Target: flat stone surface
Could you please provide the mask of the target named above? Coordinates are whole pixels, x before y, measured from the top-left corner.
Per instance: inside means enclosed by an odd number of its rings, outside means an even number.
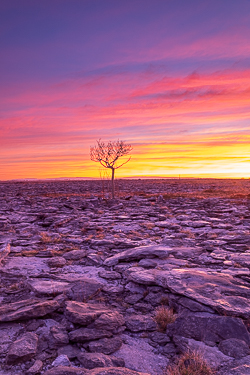
[[[112,368],[106,368],[94,369],[89,372],[88,375],[150,375],[152,374],[142,372],[134,371],[133,371],[130,369],[124,368],[120,368],[114,367]]]
[[[36,360],[34,364],[29,368],[27,372],[29,373],[27,374],[35,374],[39,373],[42,369],[43,365],[43,362],[40,360]]]
[[[32,280],[28,282],[30,283],[29,284],[33,291],[34,291],[39,294],[52,295],[52,296],[63,293],[69,290],[70,286],[70,284],[66,282],[63,282],[51,280]]]
[[[128,329],[133,332],[146,331],[153,331],[155,330],[157,326],[155,321],[149,316],[138,314],[133,314],[126,319],[126,324],[125,322],[127,329]]]
[[[129,276],[129,280],[139,283],[149,285],[158,285],[168,289],[172,292],[188,297],[207,306],[211,307],[216,311],[232,315],[240,316],[244,318],[250,318],[250,306],[247,299],[250,297],[250,289],[248,289],[244,283],[239,281],[236,283],[234,278],[229,275],[221,274],[220,272],[208,271],[201,269],[194,268],[190,269],[173,269],[169,271],[151,270],[136,270],[136,267]]]
[[[249,375],[250,373],[250,356],[248,356],[241,359],[237,359],[232,362],[228,365],[221,366],[221,367],[217,373],[219,374],[217,375]]]
[[[245,341],[234,338],[232,338],[221,341],[218,347],[220,351],[224,353],[224,354],[232,357],[238,359],[248,356],[250,353],[249,345],[247,345]]]
[[[50,269],[45,260],[40,258],[32,257],[17,257],[13,258],[9,258],[5,264],[5,265],[0,267],[0,271],[5,273],[22,276],[36,276],[49,272]]]
[[[91,328],[80,328],[76,330],[70,332],[69,337],[71,341],[76,342],[84,342],[99,339],[107,337],[112,337],[112,333],[110,331],[106,330],[99,330]]]
[[[5,322],[19,320],[25,320],[33,318],[40,317],[44,316],[58,309],[60,305],[59,305],[58,301],[54,300],[47,300],[43,301],[35,300],[26,300],[18,302],[0,306],[0,322]]]
[[[70,345],[65,345],[67,346],[60,347],[57,351],[58,355],[64,354],[65,355],[71,360],[71,359],[75,359],[80,352],[81,352],[80,349],[74,346]]]
[[[106,354],[111,354],[117,351],[122,345],[122,339],[118,336],[114,336],[116,337],[109,338],[105,338],[95,341],[90,342],[88,346],[90,352],[100,352]]]
[[[38,338],[36,334],[31,332],[24,334],[22,337],[15,341],[13,343],[10,347],[7,356],[6,360],[7,364],[15,364],[20,362],[24,362],[32,358],[36,353],[38,341]]]
[[[87,373],[86,369],[70,367],[68,366],[60,366],[53,368],[45,372],[44,375],[86,375],[89,373]]]
[[[74,323],[77,323],[83,325],[87,325],[93,322],[99,317],[103,314],[109,312],[109,309],[104,306],[100,304],[92,304],[77,302],[71,301],[73,302],[67,301],[66,306],[65,314],[68,319]]]
[[[19,334],[23,330],[23,326],[19,323],[2,323],[0,326],[0,354],[2,355],[6,355],[8,350],[10,346],[15,340]]]
[[[157,375],[161,374],[163,370],[168,366],[169,361],[166,357],[161,355],[157,355],[152,352],[152,348],[145,340],[140,340],[136,338],[133,338],[127,335],[123,335],[124,342],[121,348],[113,355],[123,358],[125,362],[125,366],[130,369],[136,371],[147,372],[152,375]]]
[[[189,338],[214,344],[219,343],[224,340],[231,339],[238,339],[244,341],[246,345],[250,345],[250,336],[248,331],[241,319],[228,316],[220,316],[204,313],[198,313],[195,315],[179,316],[173,324],[168,324],[167,329],[167,334],[172,337],[177,335]]]
[[[132,249],[126,250],[121,253],[117,254],[114,256],[105,260],[104,265],[108,266],[112,266],[117,264],[121,261],[126,261],[128,262],[132,260],[138,260],[143,259],[148,257],[151,258],[157,257],[162,258],[168,257],[169,253],[170,248],[162,246],[158,246],[152,245],[154,246],[145,246],[139,247]]]
[[[116,311],[111,311],[113,312],[108,312],[104,313],[97,318],[94,323],[94,327],[97,329],[104,329],[112,332],[115,333],[119,330],[119,328],[125,324],[125,320],[122,314],[121,314]]]
[[[39,365],[39,372],[52,374],[121,375],[137,375],[141,372],[156,375],[162,374],[170,359],[175,360],[179,350],[195,349],[203,351],[210,362],[222,374],[247,374],[250,365],[248,324],[249,317],[250,277],[249,263],[250,245],[249,180],[180,179],[138,180],[119,180],[119,198],[112,200],[105,197],[103,181],[26,181],[0,182],[0,337],[0,375],[21,375],[32,365],[21,362],[14,365],[6,365],[7,354],[13,344],[29,332],[38,336],[37,350],[32,359]],[[111,353],[114,349],[114,355],[106,354],[112,362],[105,368],[87,369],[66,366],[50,367],[57,356],[67,356],[72,365],[80,353],[101,356],[100,351]],[[176,324],[167,328],[169,335],[164,332],[158,332],[155,318],[159,305],[173,310],[177,316]],[[121,350],[123,358],[113,358]],[[99,365],[106,366],[105,360]]]
[[[60,355],[52,362],[52,366],[54,367],[65,366],[71,366],[71,364],[69,359],[66,354],[62,354]]]
[[[92,369],[98,367],[109,367],[113,366],[113,363],[109,356],[106,355],[102,353],[80,353],[77,358],[84,368],[88,369]]]

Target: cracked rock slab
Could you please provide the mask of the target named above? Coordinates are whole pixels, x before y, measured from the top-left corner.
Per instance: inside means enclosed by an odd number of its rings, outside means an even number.
[[[129,275],[128,280],[141,284],[148,285],[158,285],[170,290],[172,292],[192,299],[204,305],[208,306],[214,310],[224,314],[238,316],[246,319],[250,317],[250,307],[249,303],[250,293],[250,289],[241,281],[230,275],[223,274],[219,272],[206,270],[199,268],[185,269],[159,270],[143,270],[140,268],[132,267]]]
[[[99,330],[91,328],[79,328],[79,329],[72,331],[69,333],[69,337],[71,341],[76,342],[83,342],[100,339],[103,338],[112,337],[112,333],[110,331],[104,330]]]
[[[106,355],[111,354],[117,351],[122,345],[122,339],[118,336],[114,336],[116,337],[109,338],[105,338],[95,341],[90,342],[88,345],[90,352],[100,352],[106,354]]]
[[[152,245],[150,246],[143,246],[127,250],[124,251],[109,258],[104,261],[104,265],[108,266],[112,266],[117,265],[120,261],[124,261],[128,262],[134,260],[138,260],[146,258],[152,258],[157,257],[161,259],[164,258],[168,257],[169,254],[171,249],[168,247],[162,246]]]
[[[3,354],[6,355],[10,346],[13,342],[15,339],[23,329],[23,327],[21,324],[17,323],[2,323],[0,329],[0,354],[3,355]]]
[[[147,343],[145,339],[133,338],[129,336],[124,334],[123,339],[124,342],[122,346],[114,355],[118,357],[123,358],[125,362],[125,366],[128,368],[127,371],[131,371],[131,370],[140,372],[147,372],[153,375],[157,375],[162,374],[164,369],[166,368],[170,361],[164,356],[159,354],[154,354],[152,351],[152,347]],[[129,375],[131,374],[128,372]],[[131,375],[134,373],[132,372]]]
[[[242,340],[246,345],[250,345],[250,336],[243,322],[240,318],[236,318],[228,316],[221,316],[210,314],[204,313],[200,313],[196,315],[181,316],[177,317],[174,323],[167,325],[167,334],[171,337],[176,336],[176,335],[194,339],[198,341],[202,341],[214,344],[218,343],[224,340],[231,339],[235,339]]]
[[[37,335],[34,333],[29,332],[29,333],[24,334],[21,338],[17,340],[11,345],[6,359],[6,363],[9,364],[15,364],[20,362],[24,362],[29,360],[36,354],[38,339]]]
[[[63,293],[69,290],[70,286],[70,284],[66,282],[63,282],[51,280],[32,280],[28,282],[30,286],[33,291],[39,294],[52,295],[52,296]]]
[[[102,353],[80,353],[77,358],[78,358],[79,362],[83,365],[84,368],[88,369],[92,369],[98,367],[112,367],[113,365],[113,363],[109,356]]]
[[[12,257],[14,258],[9,258],[4,266],[0,267],[1,272],[15,275],[26,276],[38,276],[42,274],[43,273],[47,273],[51,270],[50,269],[46,263],[46,261],[40,258],[34,257]]]
[[[43,301],[39,300],[32,299],[28,300],[25,300],[4,305],[0,306],[0,322],[6,322],[18,320],[25,320],[33,318],[41,317],[53,312],[59,308],[60,306],[59,302],[55,300],[47,300]]]
[[[84,303],[73,301],[67,301],[66,304],[65,314],[69,321],[83,325],[87,325],[91,323],[97,319],[97,318],[103,314],[107,313],[110,311],[105,306],[98,304],[92,304]]]

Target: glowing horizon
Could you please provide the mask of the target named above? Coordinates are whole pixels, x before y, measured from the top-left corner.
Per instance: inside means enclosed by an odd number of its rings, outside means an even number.
[[[99,165],[89,160],[89,148],[100,138],[105,141],[120,139],[129,142],[133,148],[131,161],[116,172],[116,177],[147,176],[151,177],[204,176],[240,178],[250,178],[250,48],[248,36],[250,32],[250,3],[246,1],[219,3],[214,0],[207,2],[179,0],[175,2],[160,0],[130,0],[119,4],[115,0],[78,1],[62,0],[60,7],[57,0],[44,1],[38,5],[24,0],[21,5],[17,0],[0,3],[2,32],[1,87],[0,146],[0,180],[28,178],[87,177],[100,177]]]

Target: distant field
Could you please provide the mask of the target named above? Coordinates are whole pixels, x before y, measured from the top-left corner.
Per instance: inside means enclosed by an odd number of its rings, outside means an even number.
[[[166,199],[181,197],[210,198],[214,197],[219,198],[236,198],[234,199],[250,198],[250,179],[156,179],[118,179],[116,182],[116,196],[117,198],[129,195],[152,196],[161,194]],[[3,193],[12,190],[16,194],[25,194],[30,197],[38,195],[53,197],[64,197],[77,196],[88,197],[92,195],[106,198],[110,188],[110,182],[107,178],[102,180],[57,180],[49,181],[45,180],[29,181],[12,181],[0,182]]]

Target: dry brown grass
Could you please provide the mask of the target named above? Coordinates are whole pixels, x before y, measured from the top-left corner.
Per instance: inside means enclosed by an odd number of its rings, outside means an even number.
[[[88,241],[94,238],[94,235],[93,234],[89,234],[85,239],[87,241]]]
[[[98,239],[104,239],[105,238],[105,234],[103,232],[99,231],[97,231],[97,233],[95,237]]]
[[[17,283],[13,284],[9,287],[10,292],[11,291],[17,291],[19,288],[19,284]]]
[[[209,239],[214,239],[218,238],[218,234],[214,233],[209,233],[207,237]]]
[[[214,197],[221,198],[240,200],[247,198],[250,199],[249,188],[249,179],[230,179],[194,178],[183,178],[179,179],[158,179],[128,180],[124,179],[120,182],[116,179],[117,185],[116,184],[117,195],[121,198],[137,196],[148,199],[153,198],[157,199],[160,193],[166,200],[174,198],[185,198],[183,197],[201,199]],[[93,195],[106,198],[106,186],[104,187],[103,182],[97,181],[92,185],[90,193],[89,186],[87,187],[82,181],[81,185],[87,191],[81,191],[75,192],[70,190],[72,185],[74,182],[69,182],[68,186],[69,190],[68,191],[40,193],[42,197],[51,198],[62,198],[69,199],[74,198],[87,199]],[[154,194],[151,190],[152,184],[154,184],[154,192],[156,188],[159,192]],[[29,197],[36,199],[36,195]]]
[[[39,251],[34,249],[35,250],[32,250],[22,251],[22,255],[27,257],[31,257],[36,256]]]
[[[234,268],[243,268],[243,267],[240,263],[236,262],[234,264]]]
[[[41,242],[44,243],[59,243],[61,241],[61,237],[57,238],[54,238],[51,236],[46,232],[41,232],[40,234],[41,238]]]
[[[179,233],[183,233],[184,234],[189,238],[193,238],[194,240],[195,236],[194,233],[190,230],[186,229],[185,231],[185,229],[181,229],[179,232]]]
[[[207,363],[203,357],[202,354],[196,351],[190,352],[192,351],[188,351],[180,357],[178,362],[165,370],[164,375],[212,375],[215,373]]]
[[[163,306],[161,306],[156,309],[156,313],[154,318],[157,324],[159,329],[161,332],[165,332],[168,324],[173,323],[176,319],[177,316],[174,314],[173,309]]]
[[[40,233],[41,239],[41,240],[43,243],[47,243],[52,242],[52,237],[47,234],[49,233],[43,232]]]
[[[155,226],[155,224],[150,222],[151,223],[148,222],[144,222],[146,223],[143,223],[140,225],[144,228],[149,229],[147,230],[152,230]]]

